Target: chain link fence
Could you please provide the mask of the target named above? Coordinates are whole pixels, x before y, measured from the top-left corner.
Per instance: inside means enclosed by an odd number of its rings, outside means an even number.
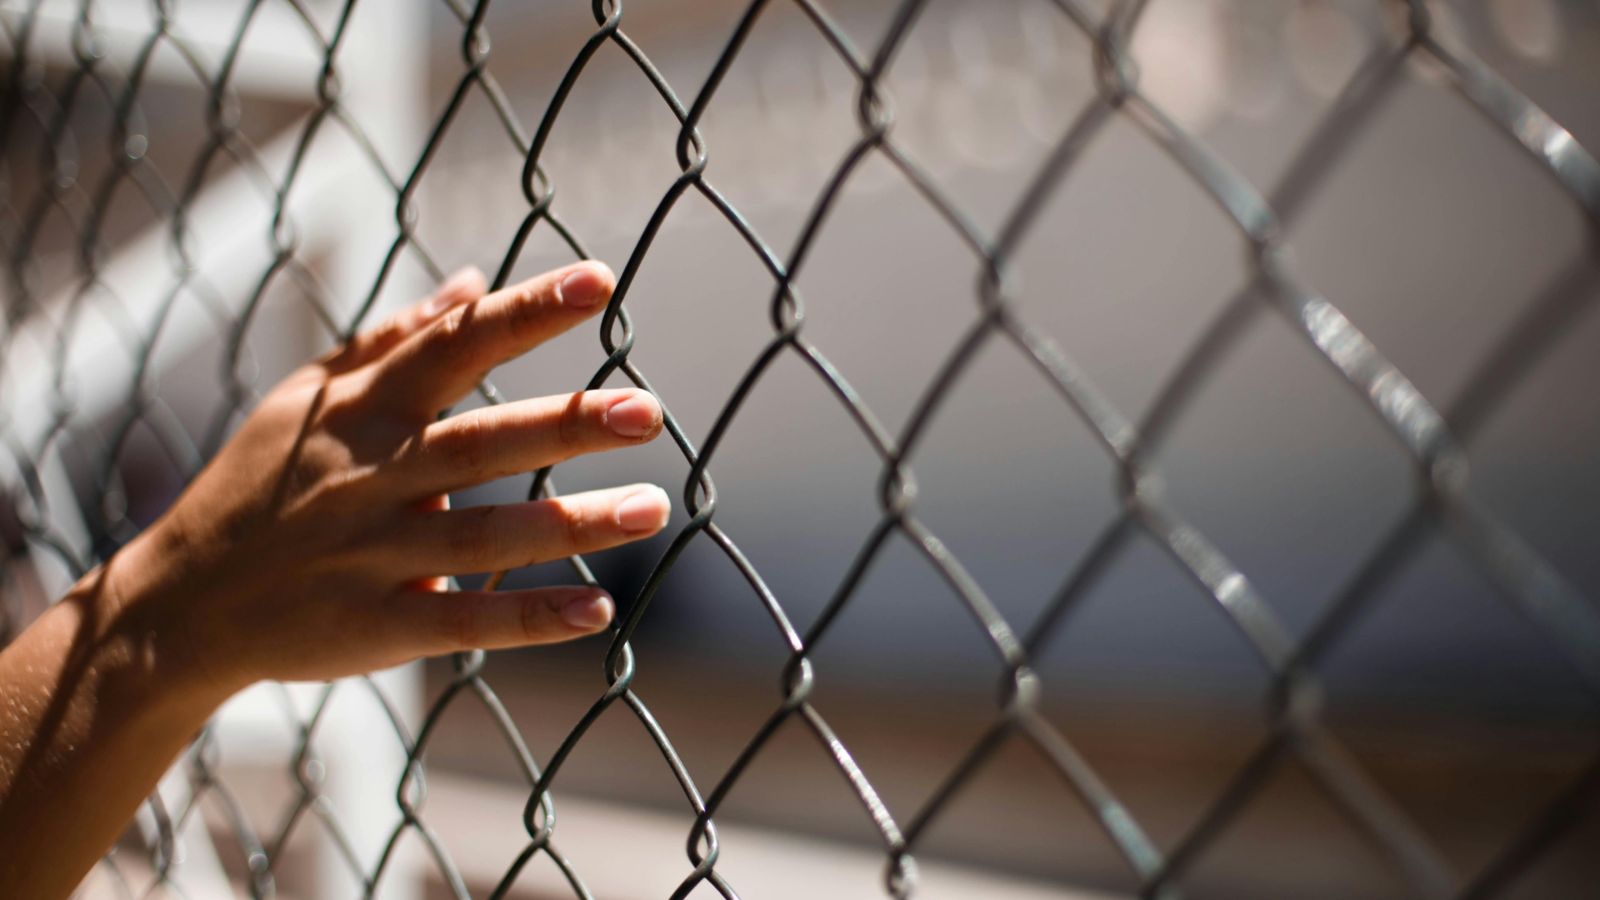
[[[535,746],[491,682],[485,653],[457,656],[423,699],[376,676],[281,699],[289,805],[259,816],[231,777],[217,727],[202,734],[95,877],[121,896],[194,895],[193,835],[212,833],[228,882],[248,896],[275,896],[287,847],[308,832],[365,895],[408,896],[393,862],[417,844],[427,879],[446,896],[522,896],[534,868],[550,863],[571,896],[590,897],[594,874],[572,860],[556,818],[564,772],[602,716],[630,716],[649,735],[686,809],[678,896],[740,896],[719,842],[718,813],[784,728],[808,732],[871,822],[881,846],[883,894],[919,895],[918,851],[1008,745],[1027,744],[1097,824],[1125,867],[1119,887],[1152,898],[1188,896],[1206,859],[1275,776],[1296,767],[1417,897],[1506,897],[1596,810],[1600,755],[1592,755],[1530,816],[1465,865],[1366,766],[1328,720],[1319,668],[1415,557],[1440,538],[1465,555],[1506,606],[1531,622],[1585,696],[1588,727],[1600,717],[1600,608],[1540,550],[1468,489],[1469,445],[1574,319],[1600,218],[1600,165],[1567,129],[1473,52],[1448,6],[1355,4],[1370,43],[1268,192],[1144,85],[1137,39],[1161,3],[1036,3],[1032,22],[1069,31],[1082,46],[1074,76],[1085,95],[1001,216],[975,216],[901,137],[894,70],[930,3],[896,2],[869,43],[813,0],[757,0],[716,19],[717,43],[691,82],[670,78],[629,30],[634,17],[692,17],[659,4],[600,0],[561,77],[535,98],[504,88],[495,73],[517,44],[493,44],[489,4],[448,0],[426,13],[384,13],[454,39],[449,92],[424,122],[379,107],[426,101],[401,95],[395,73],[428,68],[425,41],[357,13],[354,1],[255,0],[237,5],[29,0],[0,6],[6,56],[0,222],[5,258],[5,635],[15,635],[61,582],[79,577],[135,534],[153,512],[146,498],[192,478],[269,383],[254,338],[308,313],[324,345],[359,331],[378,309],[461,262],[429,240],[424,187],[465,108],[486,108],[521,167],[519,201],[452,188],[463,206],[512,202],[519,222],[501,234],[493,288],[512,280],[532,239],[590,256],[562,207],[586,201],[564,191],[546,150],[597,56],[623,58],[669,115],[676,176],[650,188],[647,220],[620,266],[617,293],[590,339],[591,387],[623,382],[655,390],[633,350],[650,336],[631,315],[667,221],[689,205],[731,231],[765,277],[766,341],[704,429],[685,427],[665,390],[666,427],[679,453],[684,513],[631,592],[608,582],[622,610],[604,653],[603,679],[558,744]],[[1591,228],[1576,287],[1508,326],[1453,398],[1427,397],[1294,262],[1288,232],[1397,86],[1426,76],[1479,114],[1475,126],[1519,147],[1521,164],[1546,176]],[[1407,508],[1337,586],[1302,585],[1332,600],[1300,628],[1165,491],[1155,457],[1257,319],[1276,316],[1376,418],[1414,474]],[[1051,681],[1033,661],[1072,627],[1078,605],[1135,542],[1152,541],[1235,629],[1267,675],[1258,738],[1190,823],[1159,839],[1046,710]],[[1110,130],[1130,126],[1222,211],[1248,269],[1236,294],[1195,334],[1141,414],[1128,413],[1019,303],[1018,253],[1085,154]],[[1115,512],[1060,565],[1060,588],[1025,621],[1009,614],[921,514],[915,461],[944,405],[980,355],[998,348],[1027,363],[1092,435],[1116,472]],[[1004,676],[986,721],[918,804],[893,808],[818,701],[817,649],[838,630],[876,564],[892,545],[909,547],[956,599]],[[853,177],[886,164],[968,255],[972,282],[958,340],[894,426],[809,334],[800,277]],[[714,472],[733,424],[770,370],[795,361],[830,395],[876,465],[875,523],[817,613],[800,618],[720,520]],[[763,16],[797,11],[847,77],[855,107],[847,151],[832,161],[791,242],[768,238],[718,185],[717,147],[703,132]],[[714,547],[745,585],[736,603],[757,605],[785,646],[764,720],[710,778],[679,755],[674,733],[635,690],[643,666],[632,642],[689,546]],[[431,748],[459,705],[480,705],[525,782],[521,841],[494,884],[472,884],[430,822],[426,793]],[[326,787],[319,741],[351,692],[380,709],[384,744],[402,748],[377,855],[366,852]],[[335,190],[319,168],[331,143],[343,154],[331,178],[375,178],[388,202],[338,213],[316,195]],[[175,384],[160,377],[194,346],[217,347],[220,379]],[[280,40],[312,48],[313,65],[297,69],[272,57]],[[548,469],[522,481],[530,498],[557,490]],[[368,27],[394,41],[351,61]],[[137,446],[162,458],[161,472],[126,465]],[[602,847],[607,867],[628,865],[629,846]],[[573,558],[569,575],[599,583],[586,560]],[[709,332],[680,353],[720,352]],[[162,139],[176,133],[189,149],[164,156]],[[339,257],[348,240],[382,252]],[[505,393],[485,382],[482,401],[498,403]]]

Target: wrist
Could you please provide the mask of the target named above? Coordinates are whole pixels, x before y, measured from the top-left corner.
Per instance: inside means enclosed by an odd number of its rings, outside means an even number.
[[[94,624],[96,664],[103,677],[130,700],[167,716],[194,720],[196,727],[239,688],[212,657],[196,626],[195,615],[203,600],[194,589],[173,576],[171,562],[175,558],[158,523],[147,530],[80,582],[73,595],[83,592],[85,606],[92,618],[85,625]]]

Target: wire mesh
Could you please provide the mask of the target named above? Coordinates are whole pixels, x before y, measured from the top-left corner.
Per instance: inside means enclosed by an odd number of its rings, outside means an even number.
[[[0,181],[7,274],[6,352],[32,340],[49,369],[43,429],[3,429],[9,460],[6,580],[11,591],[21,562],[47,555],[78,577],[139,531],[127,508],[117,462],[135,429],[146,429],[186,479],[195,475],[257,395],[246,339],[273,290],[288,284],[336,338],[359,331],[402,259],[441,279],[446,268],[419,235],[416,195],[468,100],[487,100],[522,161],[523,221],[508,239],[492,288],[506,284],[536,229],[548,229],[579,259],[586,245],[563,221],[542,161],[552,131],[591,60],[605,47],[625,53],[678,124],[673,150],[680,173],[657,199],[596,332],[604,356],[589,387],[620,377],[648,391],[652,383],[630,356],[636,336],[627,301],[666,218],[687,194],[700,194],[734,230],[770,279],[771,337],[697,444],[663,399],[667,430],[688,467],[681,494],[688,516],[611,632],[603,689],[557,747],[531,748],[484,674],[485,654],[462,654],[413,735],[376,681],[324,689],[312,713],[295,721],[294,802],[273,828],[260,832],[221,773],[214,734],[204,732],[180,765],[190,792],[182,809],[151,798],[153,885],[135,884],[112,855],[102,866],[130,896],[184,884],[176,840],[207,801],[225,808],[253,896],[273,896],[275,867],[290,836],[316,818],[365,892],[380,895],[396,847],[408,833],[421,838],[446,890],[464,898],[469,887],[424,815],[426,752],[449,707],[475,697],[512,747],[527,784],[524,844],[491,895],[509,895],[532,860],[548,858],[578,897],[590,897],[584,874],[561,851],[555,817],[562,770],[594,722],[619,705],[642,724],[669,767],[692,818],[678,898],[703,888],[738,897],[719,865],[716,817],[728,796],[783,725],[799,722],[824,750],[878,831],[885,860],[882,891],[899,898],[917,893],[916,852],[955,798],[1010,741],[1032,744],[1100,824],[1145,896],[1171,897],[1275,771],[1297,764],[1421,897],[1501,896],[1596,802],[1600,758],[1475,871],[1461,871],[1403,807],[1374,781],[1325,720],[1317,666],[1427,538],[1442,535],[1466,553],[1509,605],[1537,625],[1594,696],[1600,689],[1600,610],[1531,545],[1468,493],[1467,441],[1542,347],[1541,334],[1510,334],[1451,409],[1436,406],[1297,270],[1284,234],[1311,191],[1364,126],[1364,113],[1421,57],[1437,65],[1454,91],[1600,224],[1600,166],[1568,131],[1463,46],[1444,38],[1421,0],[1393,5],[1403,36],[1372,50],[1270,194],[1249,183],[1228,160],[1140,89],[1139,60],[1130,49],[1147,4],[1056,1],[1049,8],[1089,40],[1094,92],[997,229],[987,232],[895,136],[896,107],[883,82],[927,3],[901,1],[876,45],[862,46],[815,0],[757,0],[744,9],[692,93],[681,93],[628,34],[623,0],[595,0],[591,31],[530,129],[493,73],[487,3],[444,2],[459,31],[459,78],[414,161],[394,170],[344,94],[340,62],[353,22],[354,0],[324,8],[303,0],[252,0],[219,54],[195,45],[174,24],[174,2],[156,0],[127,66],[104,52],[103,1],[81,0],[70,23],[71,71],[53,83],[34,56],[51,4],[34,0],[0,10],[9,63],[0,144],[9,147],[25,129],[41,136],[37,179]],[[1333,605],[1298,639],[1251,580],[1165,496],[1153,461],[1175,422],[1254,317],[1280,315],[1391,434],[1415,471],[1412,509],[1336,593]],[[1191,829],[1164,848],[1040,708],[1041,680],[1029,663],[1067,624],[1075,604],[1136,536],[1155,540],[1225,615],[1271,674],[1263,739]],[[1177,366],[1142,420],[1129,417],[1015,303],[1014,253],[1074,164],[1117,116],[1172,159],[1234,224],[1253,275]],[[918,513],[912,455],[980,349],[998,343],[1021,355],[1090,429],[1119,473],[1119,508],[1033,623],[1011,622]],[[897,818],[814,700],[813,651],[832,631],[885,546],[904,538],[953,590],[1008,674],[989,726],[921,806]],[[805,304],[797,280],[846,183],[868,158],[889,163],[969,251],[978,277],[965,336],[926,385],[903,427],[890,429],[805,331]],[[761,377],[783,358],[798,359],[833,396],[880,461],[879,520],[818,618],[800,626],[718,519],[712,468],[727,431]],[[781,2],[795,5],[855,79],[856,133],[788,248],[774,247],[717,188],[702,124],[762,12]],[[714,782],[698,783],[634,685],[638,666],[630,641],[684,549],[696,540],[713,544],[736,568],[788,648],[779,693],[766,720]],[[355,311],[345,316],[300,244],[290,206],[311,146],[330,130],[346,136],[393,196],[390,246]],[[383,705],[407,759],[395,796],[399,818],[375,867],[361,861],[320,790],[314,737],[336,689],[367,691]],[[320,50],[321,75],[285,168],[269,167],[246,130],[234,76],[262,8],[287,7]],[[189,211],[220,166],[244,170],[272,212],[266,259],[241,307],[205,278],[192,256]],[[152,368],[172,316],[206,318],[228,360],[210,425],[193,434],[155,389]],[[163,170],[150,159],[151,126],[142,107],[152,61],[174,51],[205,95],[203,146],[185,170]],[[140,219],[166,228],[169,271],[163,301],[146,321],[127,314],[103,262],[117,240],[119,202],[132,192]],[[77,429],[75,338],[90,312],[110,321],[134,367],[109,427]],[[55,453],[82,460],[93,495],[63,499],[42,474]],[[38,258],[40,234],[65,223],[73,250],[69,263]],[[61,504],[78,502],[87,534],[61,527]],[[550,470],[531,476],[529,497],[555,492]],[[4,622],[8,638],[35,612],[12,605]],[[82,124],[88,106],[105,111],[95,134]],[[572,559],[578,578],[596,581],[583,559]],[[485,382],[483,399],[499,403],[501,392]]]

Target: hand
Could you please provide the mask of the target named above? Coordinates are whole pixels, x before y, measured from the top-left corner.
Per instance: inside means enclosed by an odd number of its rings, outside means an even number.
[[[439,413],[465,396],[490,370],[601,311],[615,284],[603,264],[579,263],[485,296],[483,276],[472,270],[452,278],[431,298],[291,375],[271,392],[168,512],[121,553],[106,570],[118,620],[139,622],[161,666],[225,695],[259,679],[330,679],[451,651],[564,641],[601,630],[615,613],[609,596],[588,586],[497,592],[446,592],[443,576],[508,569],[607,548],[655,534],[666,524],[671,504],[660,487],[640,485],[506,505],[449,510],[447,492],[594,452],[648,442],[661,431],[662,411],[653,397],[640,390],[601,390],[518,401],[436,420]]]

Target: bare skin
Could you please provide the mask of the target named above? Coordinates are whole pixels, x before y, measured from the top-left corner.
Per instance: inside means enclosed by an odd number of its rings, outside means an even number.
[[[600,263],[579,263],[489,295],[477,271],[460,272],[430,298],[293,374],[271,392],[168,512],[37,620],[0,654],[0,883],[9,897],[66,897],[115,839],[183,747],[224,700],[257,680],[328,680],[468,648],[499,648],[564,641],[601,631],[615,614],[611,598],[589,586],[498,592],[445,592],[445,576],[511,568],[620,545],[659,532],[671,511],[665,492],[644,484],[533,502],[450,510],[447,492],[584,454],[648,442],[661,431],[661,407],[642,390],[608,390],[526,400],[435,420],[493,368],[601,311],[614,286],[614,275]]]

